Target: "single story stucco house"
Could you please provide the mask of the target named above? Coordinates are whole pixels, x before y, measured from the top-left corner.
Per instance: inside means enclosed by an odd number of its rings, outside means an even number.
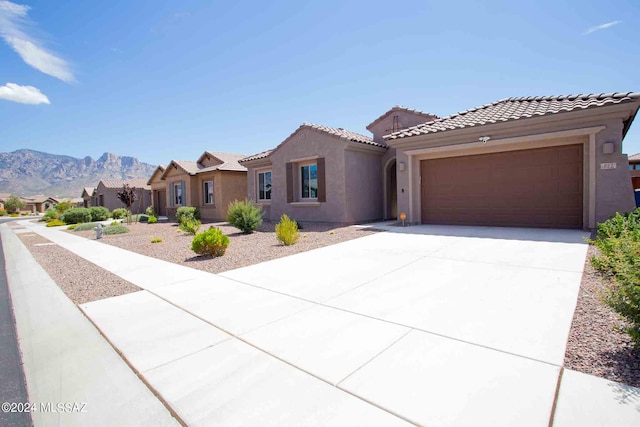
[[[116,194],[122,190],[124,185],[128,185],[136,188],[137,199],[131,208],[133,214],[144,213],[147,207],[151,205],[151,189],[147,184],[147,179],[143,178],[136,178],[127,180],[113,179],[106,179],[99,182],[92,196],[96,206],[101,206],[106,207],[111,211],[117,208],[121,208],[125,207]],[[80,202],[83,203],[82,199]]]
[[[640,106],[640,93],[601,94],[514,98],[505,99],[443,118],[402,107],[394,107],[366,127],[373,136],[362,135],[342,129],[306,123],[274,149],[250,156],[239,162],[248,168],[248,197],[264,206],[267,219],[276,220],[284,213],[301,221],[358,222],[395,218],[403,212],[408,223],[594,229],[596,225],[616,212],[631,211],[635,205],[629,174],[628,158],[622,151],[622,142]]]
[[[172,160],[166,168],[161,166],[156,169],[147,183],[152,191],[153,206],[158,215],[174,217],[178,208],[182,206],[192,206],[198,208],[202,219],[219,221],[225,219],[229,203],[235,200],[242,200],[246,198],[247,178],[246,168],[237,162],[246,156],[239,154],[225,153],[205,151],[195,162],[191,161]]]

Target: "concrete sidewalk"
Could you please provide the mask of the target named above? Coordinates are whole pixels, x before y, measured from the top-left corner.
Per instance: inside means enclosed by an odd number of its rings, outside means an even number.
[[[434,425],[549,426],[561,366],[487,346],[423,330],[390,318],[381,307],[370,313],[349,311],[341,295],[366,288],[373,292],[376,283],[420,260],[414,256],[416,250],[430,255],[430,244],[438,254],[457,254],[456,266],[475,260],[483,261],[483,240],[474,240],[470,249],[468,241],[445,235],[442,239],[406,232],[399,249],[392,249],[384,275],[372,263],[364,272],[365,276],[349,274],[334,282],[312,280],[309,286],[298,286],[293,282],[274,282],[277,275],[256,274],[259,270],[281,265],[287,258],[219,276],[158,260],[25,221],[22,225],[146,290],[82,305],[82,310],[145,380],[188,425]],[[640,423],[640,394],[638,390],[579,373],[564,371],[553,425],[563,427],[573,425],[596,426],[602,418],[622,427]],[[322,266],[350,255],[367,264],[367,258],[357,254],[374,248],[378,234],[295,256]],[[487,245],[507,245],[506,266],[500,265],[487,278],[498,278],[523,262],[517,233],[511,229],[503,240],[488,241]],[[559,248],[570,256],[573,235],[564,235],[555,247],[552,233],[532,233],[539,240],[538,249]],[[558,259],[541,257],[532,260],[531,272],[548,268],[558,270],[556,277],[579,275],[579,271],[562,272]],[[486,342],[509,346],[491,331]],[[332,300],[341,301],[344,307],[332,306]],[[555,349],[547,359],[558,360]],[[437,292],[451,292],[445,286]]]

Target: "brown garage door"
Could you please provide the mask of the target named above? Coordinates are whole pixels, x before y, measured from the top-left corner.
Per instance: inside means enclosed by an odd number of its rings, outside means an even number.
[[[442,224],[535,227],[562,228],[582,228],[583,210],[583,162],[582,145],[564,146],[427,160],[421,161],[421,177],[422,223]]]

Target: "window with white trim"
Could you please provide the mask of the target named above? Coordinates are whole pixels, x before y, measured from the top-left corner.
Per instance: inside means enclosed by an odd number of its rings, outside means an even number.
[[[203,184],[204,203],[207,204],[213,204],[214,199],[213,196],[213,180],[209,180],[211,181],[204,181]]]
[[[272,172],[270,171],[258,172],[258,200],[262,201],[271,200],[272,176]]]

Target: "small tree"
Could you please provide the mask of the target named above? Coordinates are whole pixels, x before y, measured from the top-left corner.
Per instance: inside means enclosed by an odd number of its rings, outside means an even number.
[[[4,207],[8,213],[17,213],[18,211],[26,206],[26,203],[17,196],[13,195],[10,196],[10,197],[6,199],[4,203]]]
[[[120,190],[117,194],[118,199],[126,206],[127,210],[127,222],[129,225],[132,221],[131,214],[132,216],[131,208],[135,201],[136,201],[137,197],[136,187],[131,187],[127,184],[124,184],[121,192]]]

